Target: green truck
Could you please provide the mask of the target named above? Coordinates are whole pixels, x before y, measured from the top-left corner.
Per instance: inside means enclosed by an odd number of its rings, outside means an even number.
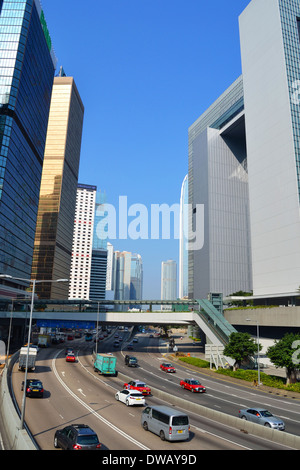
[[[96,357],[94,364],[94,371],[104,375],[117,375],[116,367],[116,363],[117,359],[116,357],[110,354],[106,354],[102,353],[101,354],[97,354]]]

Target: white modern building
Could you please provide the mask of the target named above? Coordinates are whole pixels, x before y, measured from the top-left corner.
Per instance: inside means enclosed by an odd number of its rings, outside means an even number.
[[[190,230],[196,231],[197,213],[200,204],[204,204],[204,244],[202,250],[189,250],[189,297],[194,298],[206,298],[212,292],[228,295],[237,291],[253,291],[254,298],[295,297],[300,284],[300,213],[299,209],[300,177],[300,0],[252,0],[239,17],[242,67],[242,74],[200,117],[189,129],[189,203],[193,206]]]
[[[252,252],[253,285],[254,295],[261,296],[285,295],[295,293],[300,286],[300,213],[299,209],[300,177],[300,40],[299,32],[300,16],[300,0],[252,0],[239,19],[240,31],[246,131]]]

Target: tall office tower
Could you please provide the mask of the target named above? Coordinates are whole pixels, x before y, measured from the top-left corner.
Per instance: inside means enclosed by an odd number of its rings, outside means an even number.
[[[297,293],[300,282],[300,216],[299,205],[300,183],[300,53],[300,0],[253,0],[240,16],[240,28],[242,67],[245,103],[250,205],[253,278],[254,295],[268,296]]]
[[[97,190],[97,186],[78,184],[77,191],[74,225],[71,265],[70,273],[68,277],[70,277],[69,290],[69,299],[84,299],[89,300],[90,296],[90,285],[91,269],[93,246],[94,221],[95,215],[95,207]]]
[[[59,76],[54,79],[51,101],[40,193],[32,270],[32,278],[39,280],[47,280],[63,278],[69,278],[70,272],[73,233],[81,144],[84,110],[82,102],[73,78],[64,76]],[[37,294],[44,299],[68,299],[68,283],[45,283],[37,284]]]
[[[227,295],[240,290],[250,292],[252,288],[251,255],[248,182],[243,87],[243,80],[240,76],[200,117],[189,129],[189,172],[188,176],[189,192],[189,202],[192,208],[192,217],[189,223],[189,298],[198,299],[207,298],[210,293],[220,293]],[[203,245],[192,241],[192,231],[199,240],[205,239]],[[204,222],[200,216],[204,208]]]
[[[179,250],[179,298],[188,297],[188,231],[189,227],[188,222],[189,213],[188,208],[188,175],[186,175],[183,181],[181,189],[180,206],[180,227]]]
[[[0,115],[0,273],[15,277],[30,279],[39,195],[52,87],[56,64],[49,34],[39,0],[1,0],[0,7]],[[11,285],[24,290],[29,284],[11,280]]]
[[[114,275],[115,300],[142,300],[142,292],[143,276],[142,259],[140,255],[127,252],[114,251],[114,261],[113,265]]]
[[[177,263],[173,260],[169,260],[161,263],[161,300],[177,300]]]
[[[131,259],[131,271],[130,294],[130,299],[133,300],[142,300],[143,280],[143,265],[141,256],[138,254],[132,254]],[[137,305],[136,305],[135,307],[141,307]]]

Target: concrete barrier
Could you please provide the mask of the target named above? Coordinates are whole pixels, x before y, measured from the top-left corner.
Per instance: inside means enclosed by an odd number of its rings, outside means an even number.
[[[284,445],[294,449],[300,450],[300,436],[298,436],[281,431],[272,429],[252,422],[217,411],[170,394],[161,390],[151,387],[152,394],[157,398],[164,400],[187,411],[195,413],[202,417],[216,421],[220,423],[234,428],[246,433],[254,435],[275,443]],[[119,372],[117,376],[123,378],[125,383],[133,379],[130,377],[124,375]]]
[[[1,427],[3,428],[5,435],[5,441],[7,448],[4,450],[37,450],[37,448],[26,430],[20,428],[20,418],[15,408],[10,394],[7,380],[8,378],[8,368],[4,369],[0,382],[0,413]]]

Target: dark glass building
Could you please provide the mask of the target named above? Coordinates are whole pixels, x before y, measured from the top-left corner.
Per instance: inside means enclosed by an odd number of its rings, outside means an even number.
[[[56,65],[56,60],[51,46],[51,42],[39,0],[0,0],[0,274],[30,279],[39,195],[52,87]]]

